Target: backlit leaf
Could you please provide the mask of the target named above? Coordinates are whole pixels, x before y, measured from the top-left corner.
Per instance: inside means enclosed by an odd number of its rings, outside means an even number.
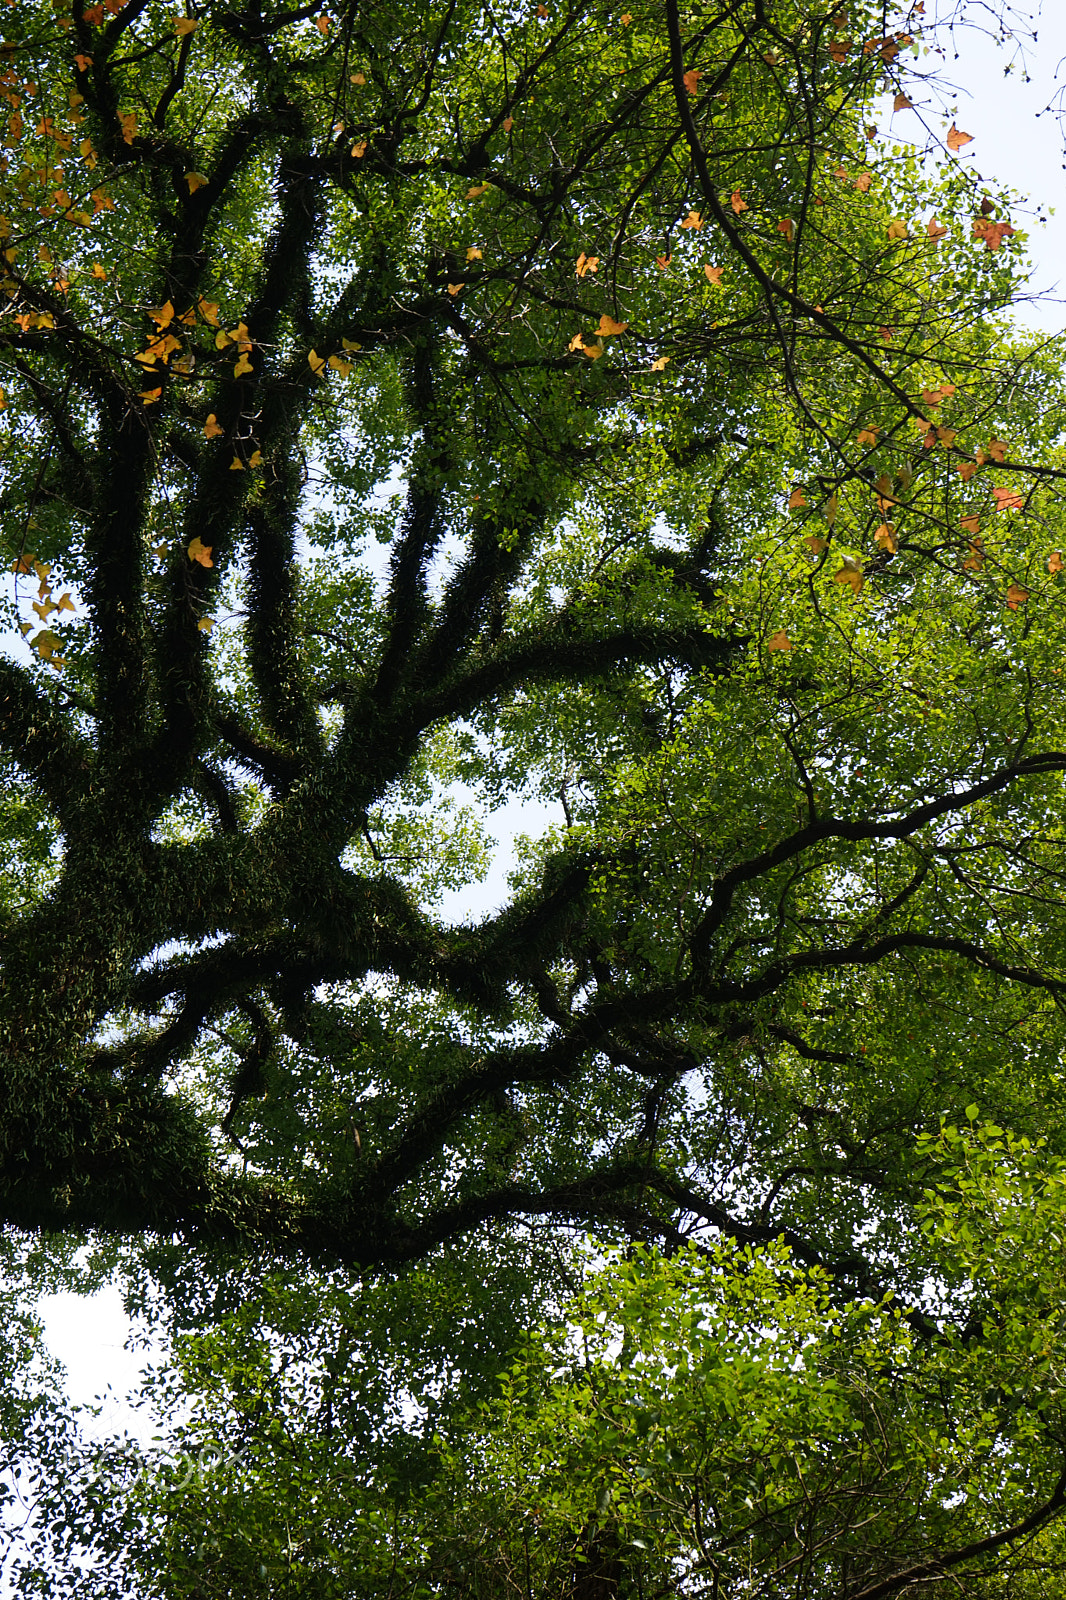
[[[213,567],[214,563],[211,557],[212,547],[204,545],[197,535],[190,543],[187,548],[187,554],[190,561],[201,565],[206,568]]]

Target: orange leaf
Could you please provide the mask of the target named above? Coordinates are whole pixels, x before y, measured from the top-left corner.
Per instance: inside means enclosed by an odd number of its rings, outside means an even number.
[[[868,427],[861,429],[857,436],[857,443],[861,446],[868,446],[872,447],[877,445],[879,434],[881,430],[877,427]]]
[[[316,18],[316,28],[324,35],[328,34],[330,26],[330,20],[328,16],[324,14]]]
[[[854,181],[854,188],[861,192],[865,193],[869,191],[872,181],[872,173],[868,172],[862,172]]]
[[[447,291],[450,296],[455,297],[460,293],[465,286],[465,282],[447,283]]]
[[[627,12],[621,15],[620,19],[621,25],[628,27],[632,20],[632,15]]]
[[[143,406],[148,406],[157,403],[161,396],[162,390],[160,386],[147,391],[141,392],[140,397]]]
[[[358,71],[350,75],[350,82],[355,85],[360,86],[365,84],[367,80],[365,75],[362,71]]]
[[[964,461],[956,464],[956,470],[965,483],[969,481],[977,471],[978,465],[976,462]]]
[[[197,20],[189,18],[174,18],[173,23],[176,34],[180,37],[188,35],[195,31],[200,26]]]
[[[939,222],[936,218],[931,218],[927,225],[927,234],[931,241],[937,242],[945,237],[948,231],[946,227]]]
[[[959,130],[953,122],[946,139],[947,146],[949,150],[956,153],[965,145],[973,141],[973,136],[966,132]]]
[[[198,302],[198,309],[202,317],[212,326],[218,326],[218,304],[209,301],[204,298],[200,298]]]
[[[368,140],[362,139],[352,145],[350,153],[351,157],[357,159],[361,159],[365,154],[368,147]]]
[[[1047,567],[1049,572],[1053,574],[1062,571],[1064,566],[1062,553],[1058,551],[1052,551],[1048,558]]]
[[[895,96],[893,104],[893,111],[896,112],[906,109],[913,109],[913,103],[904,93],[900,93]]]
[[[1002,465],[1005,459],[1007,448],[1007,443],[994,437],[989,440],[986,448],[988,459]]]
[[[960,516],[960,524],[963,530],[972,534],[977,534],[980,529],[980,516],[976,513],[970,513]]]
[[[963,569],[972,572],[978,572],[982,569],[984,562],[983,540],[977,538],[972,541],[969,548],[969,553],[963,564]]]
[[[1008,486],[993,486],[992,492],[996,503],[995,508],[996,512],[1008,509],[1022,509],[1024,503],[1022,495]]]
[[[993,253],[997,253],[1001,247],[1003,238],[1013,235],[1016,231],[1009,222],[994,223],[987,218],[981,217],[973,220],[972,227],[972,237],[976,239],[983,239],[987,249]]]
[[[828,548],[828,541],[817,535],[813,535],[805,540],[806,546],[813,555],[818,556]]]
[[[874,536],[875,542],[882,548],[894,554],[898,548],[898,541],[896,531],[892,524],[884,522],[876,530]]]
[[[503,120],[502,126],[505,133],[510,133],[514,125],[514,120],[512,117],[508,117]]]
[[[629,326],[628,322],[618,322],[607,314],[602,314],[596,332],[602,336],[612,336],[619,335],[625,332]]]
[[[834,575],[834,581],[839,584],[849,584],[854,594],[858,594],[863,585],[864,575],[861,563],[856,558],[844,556],[842,566]]]
[[[198,563],[207,568],[215,566],[211,557],[212,547],[205,546],[198,536],[192,540],[187,548],[188,557],[191,562]]]
[[[157,326],[160,332],[169,326],[175,315],[175,310],[172,301],[168,300],[161,308],[147,308],[146,314]]]
[[[193,171],[188,171],[184,175],[190,195],[196,193],[199,189],[207,186],[208,180],[203,174]]]
[[[922,390],[922,398],[929,407],[937,407],[943,400],[956,392],[955,386],[950,384],[939,388]]]
[[[131,145],[137,132],[137,116],[135,112],[120,114],[119,118],[124,142]]]
[[[808,503],[802,489],[797,487],[791,492],[788,503],[788,509],[793,510],[807,507]]]
[[[697,93],[699,80],[704,75],[700,70],[693,69],[683,73],[683,83],[688,95],[693,96]]]
[[[582,278],[588,273],[598,271],[599,258],[594,256],[587,256],[583,251],[576,261],[575,272],[577,277]]]
[[[472,261],[482,259],[482,252],[480,248],[472,246],[466,250],[466,260],[468,263]]]
[[[905,222],[898,218],[892,220],[887,227],[887,237],[891,240],[903,239],[907,237],[907,227]]]
[[[224,430],[218,423],[217,418],[215,413],[210,413],[207,418],[204,427],[204,433],[206,438],[211,439],[223,436]]]
[[[92,271],[92,275],[95,279],[102,280],[106,280],[107,274],[106,270],[101,263],[98,262],[93,264]]]
[[[479,197],[487,191],[490,186],[487,182],[479,185],[474,185],[469,188],[466,194],[465,198],[470,199],[474,199]]]
[[[231,462],[229,471],[239,470],[241,471],[245,470],[245,464],[240,460],[239,456],[235,454]]]
[[[1020,585],[1012,583],[1007,590],[1006,606],[1014,612],[1029,599],[1029,591]]]
[[[832,60],[838,64],[842,64],[853,46],[854,41],[851,37],[832,41],[828,46],[828,52]]]
[[[596,360],[603,354],[603,345],[597,342],[587,343],[582,345],[582,352],[589,360]]]
[[[700,230],[703,224],[701,214],[694,210],[690,210],[684,220],[681,222],[680,227],[683,230],[687,229]]]
[[[789,651],[793,648],[786,630],[782,629],[772,634],[767,640],[767,650],[772,651]]]
[[[660,271],[665,271],[669,266],[673,257],[668,254],[662,255],[656,257],[656,264]]]
[[[794,225],[791,218],[785,217],[778,221],[775,230],[784,235],[789,242],[793,239]]]
[[[573,336],[568,345],[568,354],[583,349],[585,336],[583,333],[579,332]]]
[[[703,270],[709,282],[715,286],[720,286],[724,268],[720,266],[713,266],[705,264]]]
[[[730,200],[731,207],[735,215],[738,215],[749,208],[747,203],[742,198],[739,189],[733,191]]]

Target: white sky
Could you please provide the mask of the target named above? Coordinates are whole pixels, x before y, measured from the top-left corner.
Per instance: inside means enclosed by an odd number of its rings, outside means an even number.
[[[1000,49],[972,29],[956,31],[960,59],[943,62],[943,76],[959,84],[959,94],[946,104],[957,107],[956,123],[975,137],[961,157],[985,179],[1006,183],[1030,199],[1050,220],[1038,227],[1018,210],[1013,219],[1029,230],[1030,253],[1036,265],[1030,288],[1045,299],[1027,309],[1021,321],[1052,334],[1066,328],[1066,176],[1062,123],[1052,106],[1066,79],[1066,0],[1047,0],[1035,22],[1038,38],[1003,76],[1013,48]],[[128,1326],[117,1291],[109,1289],[88,1300],[69,1295],[51,1296],[41,1303],[50,1346],[67,1367],[69,1391],[76,1401],[89,1401],[109,1388],[118,1397],[137,1384],[142,1357],[123,1350]],[[538,828],[538,816],[522,818],[516,806],[490,820],[501,845],[500,857],[485,885],[463,893],[462,910],[475,914],[503,900],[509,866],[508,835]],[[145,1428],[146,1419],[108,1398],[101,1428],[127,1426],[136,1434]],[[903,111],[881,125],[902,138],[922,138],[916,114]],[[932,16],[937,0],[927,0],[927,12]],[[461,910],[455,902],[446,908],[452,916]],[[939,114],[930,121],[939,132]]]

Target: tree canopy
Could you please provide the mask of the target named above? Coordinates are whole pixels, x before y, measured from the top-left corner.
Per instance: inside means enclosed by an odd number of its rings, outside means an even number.
[[[502,1346],[566,1301],[564,1268],[529,1242],[588,1228],[637,1252],[614,1266],[514,1368],[529,1428],[500,1443],[484,1350],[455,1358],[465,1377],[426,1482],[501,1536],[502,1563],[464,1592],[504,1593],[521,1565],[507,1490],[561,1436],[610,1478],[613,1546],[574,1534],[576,1506],[547,1497],[538,1585],[554,1594],[577,1558],[617,1590],[652,1524],[663,1533],[640,1593],[742,1582],[738,1538],[769,1594],[875,1596],[996,1564],[1046,1533],[1064,1498],[1057,1295],[1039,1239],[1058,1238],[1063,1125],[1063,378],[1056,351],[1019,335],[1006,316],[1026,279],[1021,211],[964,160],[970,134],[937,110],[938,23],[924,9],[788,0],[503,6],[471,1],[290,7],[277,0],[26,4],[6,16],[0,84],[10,109],[0,173],[1,548],[11,633],[0,666],[4,860],[0,880],[0,1216],[12,1229],[148,1241],[196,1339],[212,1321],[181,1260],[257,1263],[268,1324],[281,1285],[410,1280],[414,1300],[539,1263],[489,1321]],[[616,1362],[609,1342],[567,1366],[572,1328],[647,1295],[648,1340],[747,1323],[746,1366]],[[495,809],[524,799],[549,809],[539,834],[520,841],[504,904],[480,909]],[[421,1529],[376,1584],[460,1581]],[[581,1442],[596,1415],[620,1416],[633,1385],[637,1414],[675,1417]],[[754,1391],[777,1396],[731,1443],[729,1514],[714,1472]],[[382,1495],[387,1472],[338,1469],[337,1503]],[[809,1510],[799,1569],[780,1553],[800,1495]],[[793,1353],[814,1342],[806,1381],[765,1345],[765,1323]],[[695,1452],[697,1489],[678,1498],[660,1473]],[[912,144],[881,130],[890,106],[929,135]],[[328,1429],[310,1436],[308,1464],[341,1459]],[[499,1465],[491,1507],[472,1486],[486,1458]],[[254,1592],[240,1561],[218,1582]]]

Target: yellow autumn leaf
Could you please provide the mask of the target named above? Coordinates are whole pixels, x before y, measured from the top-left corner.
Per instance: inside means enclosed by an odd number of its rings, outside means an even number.
[[[466,252],[466,260],[468,263],[473,261],[482,259],[482,250],[475,246],[470,246]]]
[[[201,631],[210,632],[214,625],[214,619],[210,618],[201,618],[198,623],[198,629]]]
[[[1026,603],[1029,597],[1029,590],[1013,582],[1008,589],[1006,597],[1006,604],[1009,609],[1016,611],[1020,605]]]
[[[877,545],[890,553],[895,553],[898,548],[898,541],[895,528],[892,524],[884,522],[875,531],[874,538]]]
[[[260,449],[255,449],[249,457],[248,466],[252,468],[259,467],[262,463],[262,455]]]
[[[582,251],[576,261],[575,272],[577,277],[582,278],[589,272],[597,272],[600,258],[595,256],[588,256]]]
[[[780,629],[767,638],[767,650],[772,651],[789,651],[793,648],[786,630]]]
[[[241,460],[239,456],[235,454],[230,465],[230,471],[245,471],[245,465]]]
[[[602,314],[596,332],[602,336],[615,336],[624,333],[629,326],[628,322],[621,322],[617,321],[607,314]]]
[[[174,318],[175,310],[173,303],[168,299],[161,308],[147,308],[147,314],[161,332],[167,327]]]
[[[176,34],[181,37],[191,34],[199,27],[199,21],[191,18],[174,18],[173,23]]]
[[[190,561],[208,568],[215,566],[211,557],[212,547],[204,545],[198,535],[190,543],[187,548],[187,554]]]
[[[842,566],[834,575],[834,581],[839,584],[850,586],[854,594],[858,594],[864,584],[864,574],[862,564],[857,558],[845,555],[842,559]]]
[[[479,185],[472,186],[467,190],[465,198],[470,199],[474,199],[479,197],[485,193],[491,186],[486,182]]]
[[[209,181],[205,175],[195,171],[187,171],[184,175],[190,196],[200,189],[207,186]]]
[[[140,397],[142,405],[147,406],[157,403],[160,399],[162,392],[161,387],[157,387],[140,393]]]
[[[217,418],[215,413],[210,413],[207,418],[203,430],[206,438],[210,439],[222,437],[224,433],[224,429],[218,424]]]
[[[1063,571],[1063,557],[1061,551],[1052,551],[1049,556],[1047,562],[1048,571],[1053,574]]]
[[[314,375],[319,375],[324,371],[326,364],[326,359],[318,354],[313,348],[308,354],[308,362]]]
[[[350,340],[342,337],[341,343],[344,350],[352,353],[360,351],[363,347],[359,342]]]
[[[653,362],[650,370],[654,372],[664,370],[671,358],[668,356],[662,356]]]
[[[695,210],[690,210],[680,224],[682,230],[692,230],[699,231],[703,225],[703,220],[701,214]]]
[[[329,356],[328,365],[339,373],[343,378],[350,374],[352,363],[343,359],[343,358],[336,354]]]
[[[788,502],[788,509],[793,510],[807,507],[808,503],[802,488],[794,488],[790,495]]]
[[[465,282],[447,283],[447,292],[452,297],[457,297],[461,291],[465,288]]]
[[[720,286],[724,269],[723,267],[704,264],[704,273],[710,283],[715,286]]]
[[[891,221],[887,228],[887,237],[891,240],[904,239],[908,236],[907,224],[901,219],[896,218]]]
[[[352,145],[350,153],[352,158],[360,159],[364,156],[368,147],[368,139],[361,139]]]

